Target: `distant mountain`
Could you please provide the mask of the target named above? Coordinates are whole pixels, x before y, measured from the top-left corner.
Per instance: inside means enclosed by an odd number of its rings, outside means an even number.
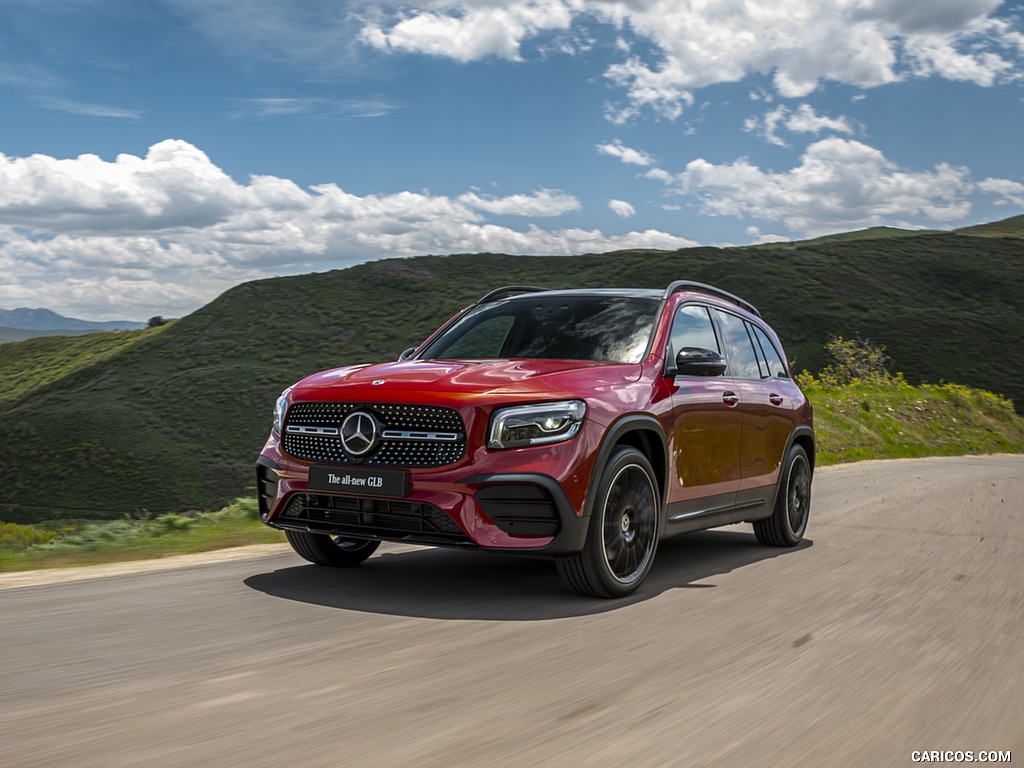
[[[0,309],[0,327],[14,329],[37,331],[67,331],[88,332],[108,330],[133,330],[145,327],[146,323],[129,321],[113,321],[97,322],[65,317],[47,309],[18,308],[11,310]]]
[[[16,341],[20,341],[41,336],[75,336],[97,332],[94,330],[51,329],[45,330],[39,330],[16,328],[4,326],[0,326],[0,343]]]

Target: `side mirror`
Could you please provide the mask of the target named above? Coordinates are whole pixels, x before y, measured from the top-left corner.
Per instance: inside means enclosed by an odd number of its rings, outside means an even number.
[[[416,351],[417,347],[411,347],[404,350],[398,357],[398,361],[403,361],[409,358]]]
[[[707,377],[721,376],[725,372],[727,364],[724,358],[717,352],[708,349],[693,347],[685,347],[680,349],[676,357],[676,375],[700,376]]]

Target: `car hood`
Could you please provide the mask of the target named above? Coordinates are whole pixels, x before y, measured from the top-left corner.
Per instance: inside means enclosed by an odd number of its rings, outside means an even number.
[[[641,365],[569,360],[516,359],[512,360],[414,360],[363,366],[350,366],[317,373],[299,382],[292,390],[292,397],[298,399],[347,399],[352,396],[390,399],[400,392],[430,392],[434,398],[450,393],[459,399],[474,395],[518,396],[557,398],[619,386],[638,380],[641,369]]]

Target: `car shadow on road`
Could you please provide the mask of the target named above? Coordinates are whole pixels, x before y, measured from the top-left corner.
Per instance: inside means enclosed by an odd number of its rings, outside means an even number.
[[[759,545],[751,532],[714,530],[694,533],[661,542],[655,564],[643,586],[633,596],[618,600],[587,599],[570,592],[561,582],[554,563],[546,560],[431,548],[377,555],[355,569],[332,569],[312,565],[291,567],[251,576],[243,581],[251,589],[279,598],[352,611],[426,618],[495,621],[541,620],[598,614],[647,600],[667,591],[680,588],[717,588],[711,578],[771,558],[804,552],[813,544],[809,539],[792,550]]]

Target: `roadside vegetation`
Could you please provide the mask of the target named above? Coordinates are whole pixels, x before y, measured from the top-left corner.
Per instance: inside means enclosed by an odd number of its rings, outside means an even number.
[[[849,340],[838,337],[828,343],[825,348],[832,360],[818,376],[804,372],[796,378],[814,406],[818,466],[863,460],[994,453],[1024,453],[1024,419],[1015,412],[1011,401],[1000,395],[954,383],[910,385],[902,373],[892,374],[888,371],[889,359],[884,348],[861,338]]]
[[[0,522],[0,571],[14,571],[148,559],[177,554],[207,551],[242,545],[284,542],[283,534],[259,524],[255,499],[241,499],[217,512],[193,512],[186,514],[166,514],[140,519],[125,518],[111,521],[59,521],[30,525]]]

